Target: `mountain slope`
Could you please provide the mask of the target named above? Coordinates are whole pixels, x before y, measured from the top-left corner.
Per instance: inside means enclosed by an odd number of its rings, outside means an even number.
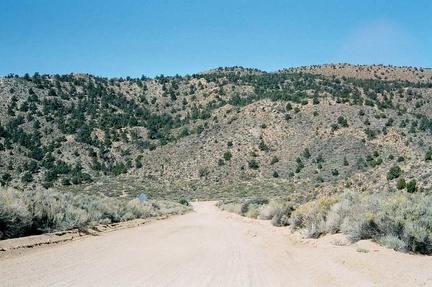
[[[430,191],[430,162],[424,160],[430,157],[432,122],[430,117],[432,89],[431,69],[406,68],[379,66],[355,66],[342,64],[305,67],[268,73],[239,67],[215,69],[204,73],[185,76],[130,79],[106,79],[83,74],[57,75],[10,76],[0,79],[1,115],[0,139],[1,161],[0,172],[2,183],[27,188],[71,187],[86,184],[90,192],[105,183],[121,180],[138,183],[143,189],[163,191],[188,192],[190,197],[206,195],[217,196],[210,191],[211,187],[224,187],[241,182],[268,182],[275,185],[295,185],[296,189],[327,191],[345,187],[367,190],[396,188],[396,180],[387,180],[387,174],[393,166],[401,167],[401,175],[407,181],[415,179],[419,190]]]

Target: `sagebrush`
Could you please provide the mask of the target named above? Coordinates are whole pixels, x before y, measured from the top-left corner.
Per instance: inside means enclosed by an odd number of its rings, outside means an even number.
[[[53,191],[21,191],[9,188],[0,188],[0,239],[10,238],[53,231],[66,230],[76,228],[83,228],[100,224],[105,224],[119,222],[139,218],[155,217],[170,214],[182,214],[192,209],[180,203],[165,201],[159,201],[149,200],[141,203],[138,199],[129,200],[120,198],[112,198],[93,195],[89,195],[66,193],[61,193]]]

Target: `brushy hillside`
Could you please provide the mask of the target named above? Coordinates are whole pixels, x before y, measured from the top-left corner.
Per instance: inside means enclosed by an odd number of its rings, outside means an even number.
[[[405,181],[416,179],[419,191],[430,190],[428,153],[432,144],[431,137],[432,123],[431,112],[432,74],[431,69],[404,68],[376,66],[325,65],[279,71],[271,73],[237,67],[216,69],[204,73],[184,76],[131,79],[107,79],[84,74],[58,75],[9,76],[0,80],[0,94],[2,101],[0,108],[0,179],[2,184],[30,189],[57,187],[68,188],[83,184],[98,186],[103,185],[104,179],[123,178],[141,182],[143,188],[190,192],[191,196],[214,196],[209,194],[193,192],[210,187],[250,181],[301,184],[309,189],[342,186],[352,186],[363,190],[375,188],[392,189],[396,187],[396,180],[387,180],[387,174],[392,167],[398,166]]]
[[[169,199],[223,199],[228,207],[246,216],[272,218],[275,225],[287,225],[304,230],[304,234],[312,237],[329,232],[346,232],[356,238],[369,237],[402,250],[430,253],[431,228],[429,220],[412,214],[423,214],[431,193],[432,131],[432,70],[412,67],[334,65],[330,64],[267,72],[239,67],[221,68],[197,74],[171,77],[108,79],[85,74],[8,76],[0,79],[0,181],[2,185],[40,194],[56,192],[130,200],[144,191],[150,198]],[[389,207],[401,207],[400,214],[390,214]]]

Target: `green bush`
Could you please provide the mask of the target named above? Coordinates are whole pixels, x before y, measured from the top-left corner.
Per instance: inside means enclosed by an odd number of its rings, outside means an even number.
[[[261,140],[258,147],[261,151],[268,151],[269,149],[268,147],[263,140]]]
[[[407,192],[412,193],[417,191],[417,184],[415,179],[412,180],[406,184],[406,186]]]
[[[259,165],[257,161],[255,160],[252,160],[248,161],[248,166],[250,169],[254,169],[255,170],[259,169]]]
[[[179,199],[179,203],[185,206],[189,206],[189,202],[185,199],[181,199],[180,201]]]
[[[426,152],[425,157],[425,161],[427,161],[432,160],[432,149],[430,149]]]
[[[346,157],[347,156],[344,156],[343,161],[343,165],[345,166],[349,166],[349,163]]]
[[[273,157],[270,163],[272,165],[278,162],[279,162],[279,158],[277,156],[273,156]]]
[[[337,120],[338,124],[342,126],[343,127],[347,127],[349,126],[347,121],[344,117],[340,116],[339,116]]]
[[[400,190],[405,188],[406,187],[406,183],[404,178],[400,178],[397,183],[397,189],[399,189]]]
[[[398,166],[395,166],[391,167],[387,174],[387,180],[392,180],[399,177],[400,176],[402,171],[400,167]]]
[[[229,161],[232,157],[232,153],[230,151],[226,151],[223,155],[223,157],[225,161]]]

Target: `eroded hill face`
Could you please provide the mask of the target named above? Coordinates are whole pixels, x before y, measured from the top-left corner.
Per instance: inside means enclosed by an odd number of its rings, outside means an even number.
[[[387,180],[391,167],[400,166],[402,177],[407,181],[415,179],[419,190],[430,191],[430,155],[432,123],[431,106],[432,89],[431,70],[376,66],[325,65],[267,73],[256,70],[237,68],[220,69],[185,77],[157,77],[153,79],[108,79],[79,74],[56,76],[38,75],[0,79],[1,113],[0,142],[0,174],[2,183],[26,188],[53,187],[82,189],[84,183],[88,192],[109,190],[111,195],[133,195],[143,189],[163,197],[178,193],[184,195],[217,197],[212,187],[219,187],[220,195],[235,193],[242,197],[248,188],[226,188],[240,183],[257,182],[266,186],[266,192],[291,189],[330,192],[347,187],[360,190],[396,189],[397,179]]]

